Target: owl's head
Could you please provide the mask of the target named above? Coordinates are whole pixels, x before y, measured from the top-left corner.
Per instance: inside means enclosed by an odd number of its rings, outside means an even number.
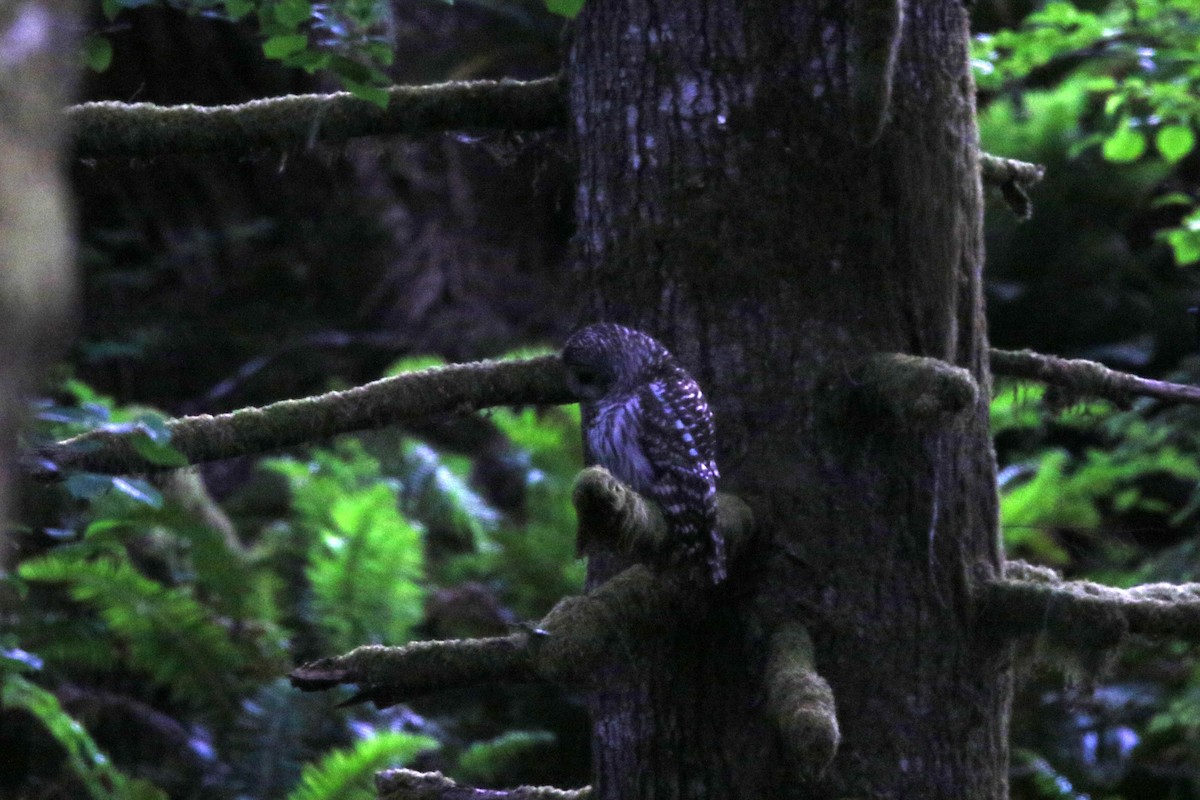
[[[562,359],[568,371],[568,386],[583,400],[596,400],[615,391],[631,391],[645,380],[646,370],[672,358],[667,350],[655,339],[636,330],[612,323],[597,323],[579,329],[565,343],[562,353]]]

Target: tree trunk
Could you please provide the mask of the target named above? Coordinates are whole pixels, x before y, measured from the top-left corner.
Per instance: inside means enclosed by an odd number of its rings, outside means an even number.
[[[72,98],[76,75],[78,9],[75,0],[32,0],[28,2],[0,4],[0,574],[9,567],[16,545],[2,540],[11,512],[10,490],[16,475],[18,429],[25,420],[26,398],[69,340],[72,305],[75,295],[73,230],[61,159],[65,128],[61,109]]]
[[[577,243],[584,320],[622,321],[659,337],[696,375],[716,412],[722,490],[737,492],[753,506],[762,532],[717,594],[709,617],[625,657],[604,689],[590,698],[599,798],[878,797],[882,798],[1006,798],[1007,720],[1010,686],[1006,649],[973,629],[971,585],[1000,569],[993,454],[986,420],[990,385],[981,294],[981,201],[966,12],[958,0],[910,0],[894,50],[895,5],[877,0],[837,3],[760,0],[589,0],[577,22],[568,65],[573,126],[581,164]],[[801,783],[770,717],[762,680],[768,635],[788,620],[806,624],[815,641],[818,668],[833,687],[843,739],[837,758],[824,776]],[[965,412],[920,418],[871,395],[858,376],[865,357],[893,351],[940,359],[969,369],[981,391]]]

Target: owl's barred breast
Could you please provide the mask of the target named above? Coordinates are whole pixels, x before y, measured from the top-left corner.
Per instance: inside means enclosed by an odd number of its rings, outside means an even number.
[[[637,492],[646,492],[654,482],[654,471],[639,442],[641,410],[638,398],[635,393],[620,401],[610,403],[604,402],[596,404],[595,415],[587,430],[589,448],[595,461],[606,468],[619,480]]]

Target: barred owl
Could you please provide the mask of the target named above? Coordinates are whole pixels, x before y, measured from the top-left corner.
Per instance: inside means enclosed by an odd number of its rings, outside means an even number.
[[[589,459],[605,468],[630,488],[655,500],[661,509],[672,537],[671,560],[706,560],[713,583],[720,583],[726,576],[725,541],[716,526],[716,481],[718,477],[712,415],[698,384],[657,340],[638,331],[608,322],[580,328],[565,344],[562,355],[572,388],[581,399]]]

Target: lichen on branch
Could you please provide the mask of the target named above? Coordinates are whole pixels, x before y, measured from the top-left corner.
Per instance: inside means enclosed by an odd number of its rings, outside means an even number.
[[[354,388],[306,398],[282,401],[259,408],[251,407],[216,416],[203,415],[173,419],[166,423],[171,443],[191,464],[245,455],[265,453],[351,431],[376,429],[411,419],[446,413],[461,413],[501,405],[560,404],[576,400],[566,386],[565,373],[557,354],[516,361],[482,362],[436,367],[395,376]],[[167,468],[144,459],[133,446],[131,435],[100,430],[88,433],[38,450],[29,471],[36,477],[50,479],[65,470],[81,470],[112,474],[159,471]]]
[[[1110,647],[1119,643],[1127,633],[1156,638],[1177,638],[1188,641],[1200,641],[1200,584],[1149,584],[1122,589],[1085,581],[1066,581],[1052,570],[1017,562],[1008,562],[1004,578],[987,582],[980,588],[978,622],[982,632],[1010,637],[1041,634],[1060,644],[1092,648]]]
[[[376,787],[380,800],[589,800],[593,795],[591,787],[569,790],[547,787],[522,786],[514,789],[483,789],[462,785],[444,776],[440,772],[424,773],[406,769],[392,769],[376,773]]]
[[[416,135],[439,131],[465,129],[532,130],[562,127],[566,120],[566,106],[559,76],[530,81],[459,81],[430,85],[390,87],[386,109],[346,92],[323,95],[294,95],[254,100],[243,104],[218,106],[133,104],[107,101],[82,104],[66,109],[67,123],[74,135],[76,156],[83,158],[111,156],[147,157],[171,153],[242,152],[258,148],[296,148],[316,142],[342,142],[355,137],[378,135]]]
[[[1096,362],[1079,359],[1068,359],[1037,353],[1029,350],[1011,351],[992,349],[990,353],[991,367],[995,374],[1037,381],[1056,388],[1060,392],[1059,404],[1066,406],[1088,396],[1111,400],[1119,406],[1126,406],[1134,396],[1147,396],[1169,403],[1200,404],[1200,387],[1186,385],[1144,378],[1112,369]]]

